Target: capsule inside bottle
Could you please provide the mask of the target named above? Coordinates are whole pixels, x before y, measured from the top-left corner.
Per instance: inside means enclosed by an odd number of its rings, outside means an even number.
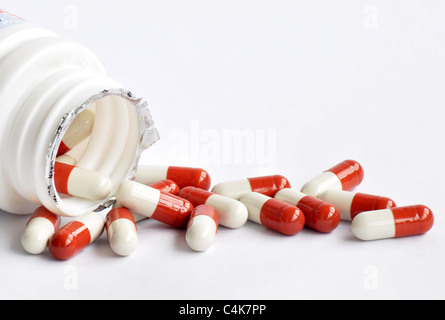
[[[97,95],[82,105],[82,110],[74,110],[66,116],[60,127],[65,129],[56,134],[54,144],[51,149],[53,162],[50,171],[49,189],[54,193],[53,199],[56,203],[44,203],[47,207],[58,214],[66,216],[77,216],[87,211],[93,210],[106,201],[114,194],[120,183],[135,175],[134,169],[139,155],[146,146],[143,138],[141,143],[141,131],[140,111],[144,105],[140,100],[133,98],[122,90],[111,90]],[[73,195],[64,188],[57,188],[55,177],[56,157],[71,157],[75,162],[77,167],[83,170],[92,172],[97,177],[101,176],[102,182],[93,179],[91,185],[96,183],[101,190],[91,191],[92,195],[85,194],[86,190],[81,190]],[[83,177],[81,181],[88,181],[88,175]],[[155,141],[157,137],[155,133],[151,139]],[[68,149],[65,144],[71,144]],[[78,117],[82,121],[77,121]],[[61,150],[65,151],[61,155]]]

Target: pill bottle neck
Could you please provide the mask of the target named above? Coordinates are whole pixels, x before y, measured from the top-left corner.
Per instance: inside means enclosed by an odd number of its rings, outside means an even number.
[[[0,210],[18,214],[30,214],[38,205],[43,205],[55,213],[66,216],[76,216],[94,209],[107,199],[92,201],[61,195],[54,187],[54,164],[58,148],[65,132],[77,114],[87,108],[96,112],[96,119],[91,136],[77,151],[78,165],[93,170],[99,171],[109,176],[114,187],[109,196],[111,197],[120,182],[131,177],[133,171],[141,152],[159,138],[146,103],[141,99],[135,98],[132,93],[122,88],[121,84],[107,76],[101,63],[93,53],[82,45],[60,38],[56,34],[26,23],[23,23],[5,28],[0,28],[0,140]]]
[[[21,212],[29,213],[33,206],[43,205],[51,211],[64,216],[76,216],[95,209],[114,195],[114,191],[121,182],[134,176],[136,165],[142,151],[158,139],[146,102],[133,96],[131,92],[120,88],[120,84],[109,77],[82,69],[70,67],[51,73],[35,86],[20,105],[21,111],[11,125],[6,145],[8,160],[5,162],[10,183],[17,194],[18,201],[23,197]],[[106,198],[95,201],[62,195],[56,190],[54,180],[54,166],[59,146],[67,129],[75,117],[86,108],[95,111],[96,119],[92,134],[78,149],[72,151],[81,167],[101,172],[109,176],[113,186],[113,191]]]

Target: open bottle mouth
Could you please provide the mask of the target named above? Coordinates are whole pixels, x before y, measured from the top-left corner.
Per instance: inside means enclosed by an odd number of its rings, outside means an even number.
[[[59,214],[67,216],[77,216],[86,212],[95,210],[102,205],[112,203],[108,200],[112,199],[117,188],[123,181],[134,178],[141,153],[147,148],[158,140],[159,136],[152,119],[146,102],[133,96],[131,92],[120,89],[102,91],[68,113],[62,119],[50,145],[46,160],[46,180],[48,193],[53,200]],[[91,114],[95,114],[90,135],[64,154],[74,159],[77,167],[98,172],[108,177],[111,183],[111,190],[99,200],[93,200],[78,196],[71,195],[56,189],[55,176],[55,169],[56,159],[60,154],[59,149],[63,143],[64,136],[73,120],[86,109]]]

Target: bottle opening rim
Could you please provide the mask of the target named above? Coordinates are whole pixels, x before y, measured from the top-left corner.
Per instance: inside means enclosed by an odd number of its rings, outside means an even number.
[[[48,193],[47,199],[50,203],[51,209],[61,216],[77,216],[89,211],[94,211],[113,203],[114,193],[120,183],[127,180],[134,179],[139,159],[143,151],[160,139],[159,135],[152,119],[147,102],[134,96],[130,91],[122,89],[106,89],[91,97],[79,106],[74,108],[63,116],[49,146],[45,161],[45,181]],[[105,198],[98,200],[93,200],[62,194],[56,190],[54,175],[55,164],[59,148],[66,132],[73,121],[81,112],[88,109],[94,110],[96,117],[91,136],[67,154],[74,154],[79,167],[100,172],[109,176],[112,183],[112,190]]]

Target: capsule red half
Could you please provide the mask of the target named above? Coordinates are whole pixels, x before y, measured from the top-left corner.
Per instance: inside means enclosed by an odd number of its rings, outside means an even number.
[[[89,212],[70,222],[58,230],[51,238],[48,245],[50,253],[57,259],[61,260],[65,260],[69,259],[77,254],[91,243],[95,241],[102,233],[104,229],[104,220],[99,213],[93,212]]]
[[[211,187],[211,178],[207,171],[200,168],[196,168],[173,166],[162,166],[140,165],[138,168],[135,180],[137,182],[148,185],[164,179],[168,179],[174,181],[178,186],[181,189],[188,186],[191,186],[207,190]]]
[[[240,200],[247,208],[249,213],[249,220],[257,223],[286,235],[294,235],[300,232],[303,228],[305,224],[305,219],[304,215],[300,209],[284,202],[256,192],[250,192],[243,195]]]
[[[275,198],[297,207],[302,211],[305,217],[305,226],[323,233],[328,233],[336,229],[340,221],[340,212],[335,206],[312,196],[306,195],[293,189],[286,188],[276,193]]]
[[[351,160],[346,160],[327,170],[307,183],[302,187],[301,192],[307,195],[317,197],[326,190],[345,190],[349,191],[353,189],[361,183],[364,177],[364,171],[361,165],[357,161]]]
[[[351,160],[346,160],[329,169],[325,172],[331,172],[335,174],[339,179],[342,185],[342,190],[352,190],[362,182],[364,177],[364,171],[361,165],[357,161]]]
[[[192,211],[193,211],[194,207],[189,201],[176,196],[171,194],[161,192],[158,204],[155,210],[151,216],[151,218],[162,222],[170,225],[174,227],[181,228],[186,227],[189,218]]]
[[[173,181],[168,179],[164,179],[149,185],[151,187],[159,190],[162,192],[170,193],[171,194],[178,195],[180,191],[180,190],[179,186]]]

